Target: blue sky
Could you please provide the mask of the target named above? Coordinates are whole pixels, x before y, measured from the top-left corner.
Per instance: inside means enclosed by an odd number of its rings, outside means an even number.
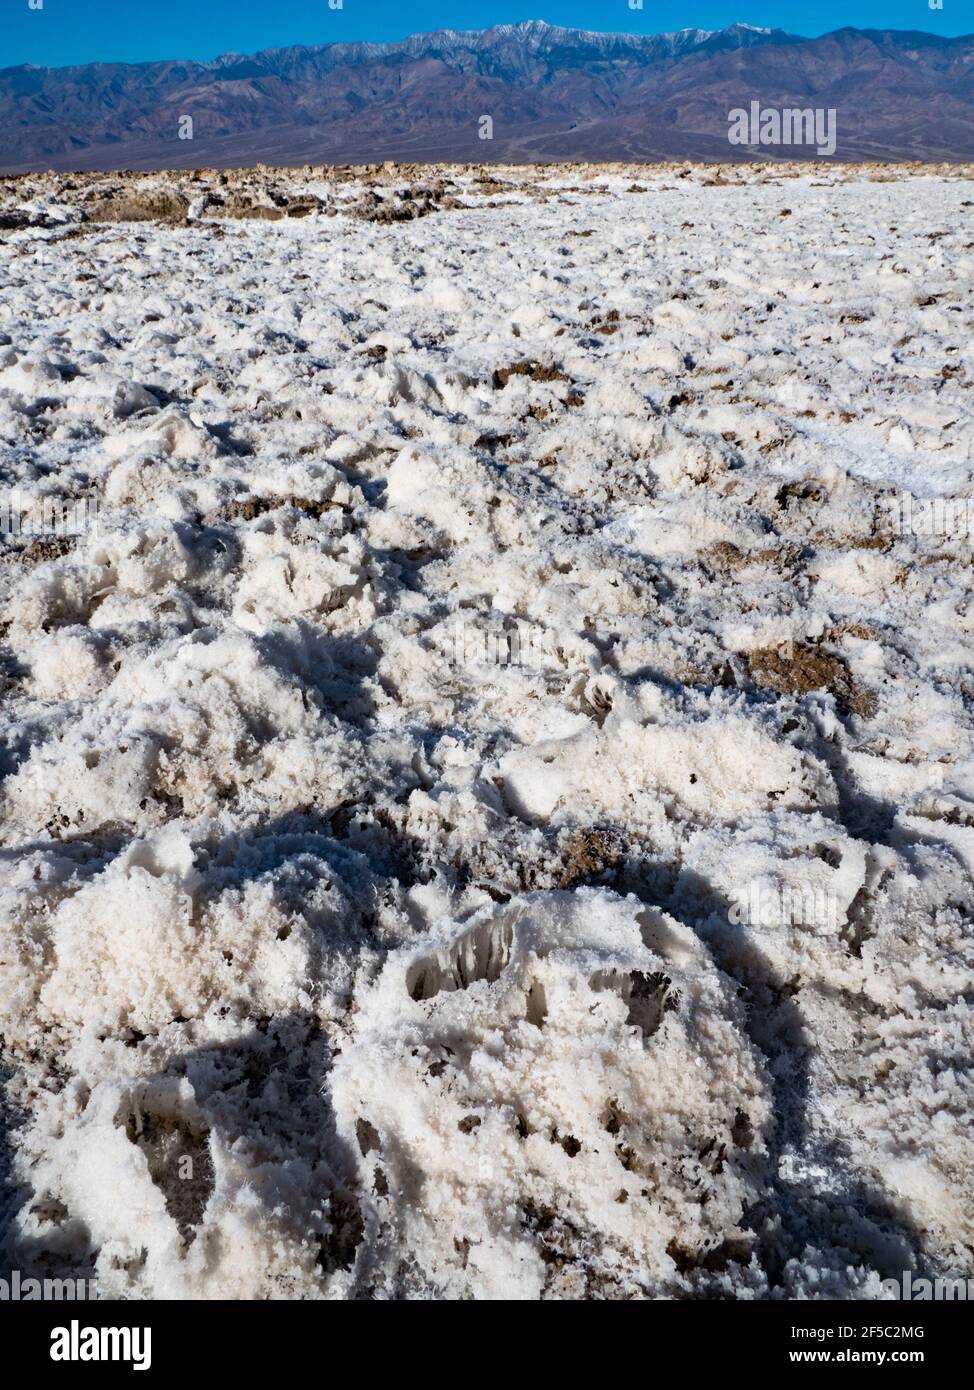
[[[184,57],[206,59],[228,51],[248,53],[267,47],[361,39],[392,40],[435,28],[473,29],[535,17],[570,27],[648,33],[691,27],[718,29],[738,20],[813,36],[840,27],[919,29],[948,36],[974,32],[974,9],[969,0],[943,0],[942,10],[931,10],[928,0],[826,0],[805,6],[771,0],[643,0],[643,11],[631,11],[626,0],[603,0],[598,5],[577,0],[488,0],[416,0],[410,6],[388,0],[343,0],[342,11],[329,10],[327,0],[43,0],[43,9],[30,9],[28,0],[0,0],[0,67],[27,62],[51,66],[93,61],[124,61]]]

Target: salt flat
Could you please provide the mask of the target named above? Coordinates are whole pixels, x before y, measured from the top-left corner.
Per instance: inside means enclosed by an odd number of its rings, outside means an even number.
[[[104,1296],[350,1298],[877,1297],[903,1271],[973,1276],[971,1002],[974,995],[974,501],[974,184],[970,170],[819,166],[257,171],[147,177],[33,176],[0,184],[0,504],[36,520],[0,538],[0,998],[9,1126],[6,1262],[33,1273],[92,1271]],[[85,518],[49,536],[36,522],[42,498]]]

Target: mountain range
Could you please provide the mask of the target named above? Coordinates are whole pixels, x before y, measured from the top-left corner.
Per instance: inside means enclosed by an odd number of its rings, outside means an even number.
[[[589,32],[530,21],[472,32],[438,31],[387,44],[360,42],[270,49],[251,56],[230,53],[208,62],[167,60],[136,64],[102,63],[56,68],[25,65],[0,69],[0,170],[222,167],[394,161],[498,161],[815,158],[815,147],[729,144],[728,113],[757,101],[761,107],[835,109],[836,160],[974,160],[974,35],[945,39],[929,33],[845,28],[813,39],[739,23],[717,32],[694,29],[652,36]]]

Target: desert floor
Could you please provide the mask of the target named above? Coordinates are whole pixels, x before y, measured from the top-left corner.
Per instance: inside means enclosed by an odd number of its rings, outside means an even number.
[[[0,504],[0,1009],[7,1110],[5,1263],[34,1274],[90,1272],[105,1296],[376,1298],[878,1297],[902,1271],[973,1276],[974,614],[974,184],[971,168],[817,166],[402,168],[22,177],[0,181]]]

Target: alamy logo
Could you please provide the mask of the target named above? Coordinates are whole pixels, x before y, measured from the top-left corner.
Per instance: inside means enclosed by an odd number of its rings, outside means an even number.
[[[762,108],[758,101],[752,99],[749,110],[735,108],[728,113],[728,142],[735,145],[756,146],[815,146],[818,156],[833,155],[836,149],[836,109]]]
[[[839,918],[836,896],[833,891],[805,881],[780,883],[769,878],[758,877],[751,880],[738,893],[728,912],[729,921],[737,925],[745,925],[758,930],[773,930],[788,926],[803,926],[823,936],[838,932]]]
[[[939,1277],[932,1280],[925,1278],[914,1278],[911,1271],[904,1271],[899,1279],[887,1278],[882,1281],[883,1290],[892,1298],[903,1301],[974,1301],[974,1279]]]
[[[94,531],[98,523],[99,503],[97,497],[65,498],[52,496],[30,497],[15,492],[7,495],[0,494],[0,536],[22,536],[67,538]]]
[[[974,541],[974,497],[956,497],[915,498],[909,493],[900,493],[884,500],[889,512],[889,525],[895,535],[948,539],[954,541]]]
[[[13,1269],[9,1279],[0,1277],[0,1301],[93,1301],[97,1300],[96,1283],[94,1279],[75,1278],[53,1279],[23,1278],[19,1270]]]
[[[77,1320],[72,1320],[69,1326],[55,1327],[51,1333],[50,1359],[54,1361],[75,1361],[88,1362],[121,1361],[132,1362],[134,1371],[148,1370],[151,1366],[151,1328],[110,1327],[102,1326],[81,1326]]]
[[[531,627],[516,621],[501,629],[469,624],[457,621],[453,628],[452,664],[456,666],[503,666],[540,668],[544,666],[546,654],[542,634]]]

